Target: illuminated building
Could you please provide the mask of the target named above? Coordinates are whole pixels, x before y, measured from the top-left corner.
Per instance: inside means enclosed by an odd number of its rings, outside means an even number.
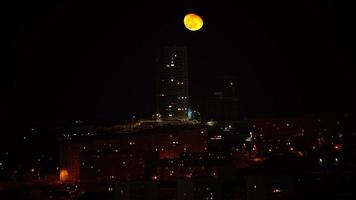
[[[156,171],[156,166],[151,163],[157,163],[157,160],[172,159],[177,159],[184,153],[203,152],[207,152],[207,134],[203,131],[204,127],[200,126],[167,126],[130,134],[128,135],[124,134],[100,139],[94,139],[88,144],[67,143],[61,145],[61,169],[66,169],[68,174],[62,177],[62,180],[71,181],[90,182],[104,182],[114,180],[144,180],[155,175]]]
[[[157,114],[161,120],[188,120],[188,72],[187,51],[186,47],[181,47],[173,46],[171,47],[165,47],[161,48],[158,52],[157,58],[156,75],[156,102]]]

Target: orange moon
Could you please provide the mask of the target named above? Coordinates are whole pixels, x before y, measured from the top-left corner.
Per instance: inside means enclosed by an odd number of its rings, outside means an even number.
[[[184,18],[184,24],[187,29],[191,31],[196,31],[202,28],[203,24],[203,20],[199,15],[192,13],[187,14]]]

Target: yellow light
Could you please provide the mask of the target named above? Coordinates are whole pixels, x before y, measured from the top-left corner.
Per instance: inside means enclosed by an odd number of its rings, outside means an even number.
[[[187,14],[184,18],[184,24],[187,29],[191,31],[196,31],[202,28],[203,24],[203,20],[200,16],[193,13],[191,13]]]
[[[65,182],[69,180],[69,174],[67,170],[65,169],[61,169],[60,172],[60,180],[61,182]]]

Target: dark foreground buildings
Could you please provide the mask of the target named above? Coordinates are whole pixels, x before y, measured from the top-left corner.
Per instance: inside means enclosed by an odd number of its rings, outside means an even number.
[[[249,128],[227,126],[198,124],[172,125],[153,123],[151,128],[136,129],[135,131],[99,137],[88,140],[78,140],[72,139],[62,144],[63,159],[80,159],[73,162],[61,161],[63,170],[68,169],[69,177],[62,182],[75,185],[80,185],[81,190],[112,193],[114,199],[224,199],[244,199],[248,200],[271,199],[352,199],[355,194],[351,187],[356,177],[355,169],[355,150],[356,133],[353,124],[354,117],[347,115],[341,115],[335,118],[321,115],[311,115],[302,117],[284,118],[264,118],[252,120],[248,124]],[[246,133],[235,130],[244,128],[249,131]],[[78,174],[70,177],[71,173]]]
[[[284,118],[263,118],[250,120],[246,123],[183,123],[174,125],[156,121],[139,121],[132,125],[110,126],[102,128],[91,128],[79,127],[72,129],[67,127],[60,129],[60,161],[57,166],[39,165],[38,157],[23,170],[27,178],[14,181],[0,182],[0,199],[153,199],[189,199],[193,200],[204,199],[244,199],[248,200],[277,199],[354,199],[355,195],[353,187],[356,177],[355,169],[356,163],[356,139],[355,116],[347,114],[340,115],[312,115]],[[8,177],[24,177],[21,170],[8,168],[9,164],[1,154],[2,168],[9,172]],[[53,169],[57,176],[53,179],[43,176],[44,170]]]

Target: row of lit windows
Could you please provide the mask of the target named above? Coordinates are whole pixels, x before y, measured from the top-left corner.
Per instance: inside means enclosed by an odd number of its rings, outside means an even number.
[[[168,67],[174,67],[176,65],[173,63],[169,64],[166,64],[166,67],[170,68]]]
[[[180,144],[179,143],[178,141],[172,141],[171,144],[176,145]]]

